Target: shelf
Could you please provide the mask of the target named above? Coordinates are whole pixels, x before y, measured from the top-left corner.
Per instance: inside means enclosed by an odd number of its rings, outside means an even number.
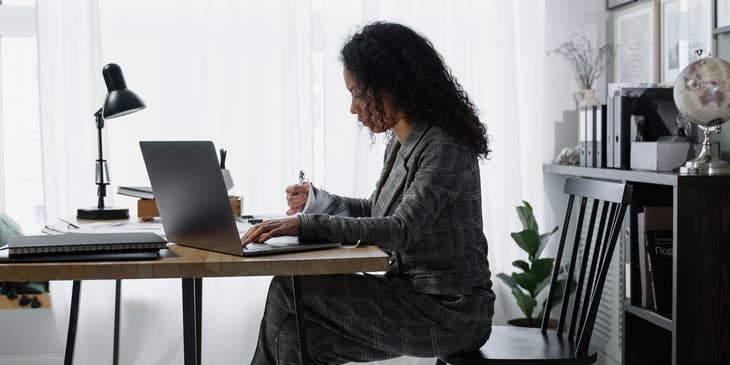
[[[724,26],[722,27],[714,28],[712,32],[713,34],[714,35],[721,34],[730,32],[730,26]]]
[[[608,168],[592,168],[573,165],[543,164],[543,172],[552,174],[620,181],[634,182],[651,184],[677,186],[677,185],[688,186],[692,185],[699,186],[730,186],[730,175],[718,176],[686,175],[681,175],[671,172],[661,172],[637,170],[627,170]]]
[[[643,319],[649,322],[667,330],[671,332],[673,329],[673,325],[672,320],[660,315],[653,311],[639,307],[633,306],[627,301],[624,306],[625,311]]]

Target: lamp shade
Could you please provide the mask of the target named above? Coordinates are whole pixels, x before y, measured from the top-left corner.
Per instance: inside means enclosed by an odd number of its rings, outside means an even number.
[[[127,88],[121,69],[118,65],[111,63],[103,67],[103,75],[108,92],[104,102],[102,116],[106,119],[122,116],[146,108],[145,104],[139,96]]]

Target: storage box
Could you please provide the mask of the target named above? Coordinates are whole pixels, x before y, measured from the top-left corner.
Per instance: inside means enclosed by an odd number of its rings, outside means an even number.
[[[139,199],[137,205],[137,217],[144,219],[148,219],[161,216],[160,215],[154,199]],[[242,208],[242,198],[239,196],[231,196],[230,199],[231,207],[233,212],[233,216],[241,216]]]
[[[685,141],[683,142],[632,142],[630,149],[630,169],[636,169],[658,171],[671,171],[683,165],[692,156],[690,153],[690,143]]]

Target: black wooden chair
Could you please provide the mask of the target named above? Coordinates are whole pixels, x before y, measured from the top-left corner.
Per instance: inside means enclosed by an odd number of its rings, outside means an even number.
[[[435,364],[488,364],[492,365],[507,364],[593,364],[598,354],[589,352],[589,345],[605,281],[627,207],[632,199],[632,185],[574,178],[566,178],[565,193],[570,195],[546,302],[552,303],[560,269],[575,198],[580,196],[580,206],[566,278],[574,278],[577,285],[571,307],[571,290],[564,290],[557,330],[548,330],[550,315],[549,311],[543,317],[541,328],[527,328],[508,326],[493,326],[490,338],[482,348],[473,352],[440,357]],[[581,241],[581,233],[588,199],[593,200],[586,239]],[[577,260],[581,244],[583,248],[582,260]],[[566,318],[570,306],[570,321]],[[597,228],[596,240],[592,239]]]

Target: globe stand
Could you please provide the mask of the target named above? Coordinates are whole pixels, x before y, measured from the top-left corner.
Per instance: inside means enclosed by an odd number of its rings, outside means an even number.
[[[714,126],[706,127],[699,125],[697,126],[704,131],[704,139],[701,152],[697,158],[691,161],[687,161],[685,165],[680,168],[679,172],[683,175],[726,175],[730,174],[730,165],[725,161],[717,157],[712,155],[711,148],[711,143],[710,136],[711,132],[720,132],[720,124]]]

